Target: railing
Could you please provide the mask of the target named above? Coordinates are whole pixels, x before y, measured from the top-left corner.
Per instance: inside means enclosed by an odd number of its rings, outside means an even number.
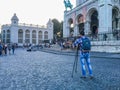
[[[41,28],[45,28],[47,27],[43,25],[39,25],[29,24],[23,23],[19,23],[18,26],[22,26],[35,27]]]
[[[110,1],[114,4],[119,4],[120,6],[120,0],[112,0]]]
[[[45,28],[47,27],[43,25],[39,25],[29,24],[23,23],[19,23],[18,26],[23,26],[32,27],[41,28]],[[6,24],[1,26],[4,27],[8,26],[8,27],[12,25],[13,24]]]
[[[88,36],[91,40],[92,41],[109,41],[120,40],[120,29],[119,31],[115,31],[110,33],[111,32],[107,33],[103,33],[95,35],[88,35]]]
[[[120,30],[114,30],[110,32],[106,32],[98,34],[91,34],[85,35],[89,37],[91,41],[111,41],[120,40]],[[79,37],[77,36],[73,36],[71,37],[67,37],[61,38],[62,40],[69,41],[69,40],[73,41],[77,38]]]

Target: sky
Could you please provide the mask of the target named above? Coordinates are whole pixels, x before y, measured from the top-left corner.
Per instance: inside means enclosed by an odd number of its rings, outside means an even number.
[[[10,24],[11,22],[11,18],[14,14],[15,12],[16,14],[17,15],[19,19],[19,23],[34,24],[42,25],[46,25],[49,19],[50,17],[50,19],[54,19],[55,18],[61,22],[63,19],[65,7],[64,6],[63,0],[0,0],[0,25],[6,24]],[[75,6],[75,1],[77,0],[70,0],[73,5],[74,8]]]

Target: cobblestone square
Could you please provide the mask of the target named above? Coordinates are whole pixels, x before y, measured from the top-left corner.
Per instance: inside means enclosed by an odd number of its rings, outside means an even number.
[[[73,64],[75,57],[73,56],[65,55],[61,55],[49,53],[38,51],[32,52],[28,52],[24,49],[18,49],[15,51],[15,55],[9,55],[0,57],[0,90],[120,90],[120,60],[118,59],[97,58],[92,57],[91,60],[92,68],[93,66],[94,79],[89,79],[89,77],[85,78],[87,79],[82,79],[80,78],[81,74],[80,65],[78,61],[78,72],[74,74],[73,79],[71,76],[73,65]]]

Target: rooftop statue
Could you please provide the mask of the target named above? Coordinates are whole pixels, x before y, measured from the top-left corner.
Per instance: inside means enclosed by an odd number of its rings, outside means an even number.
[[[64,2],[66,10],[67,10],[67,8],[73,9],[72,8],[73,6],[69,0],[64,0]]]

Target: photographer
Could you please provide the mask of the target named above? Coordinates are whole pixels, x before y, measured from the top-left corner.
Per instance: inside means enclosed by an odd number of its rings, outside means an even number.
[[[80,37],[77,39],[76,40],[74,43],[74,45],[79,47],[80,51],[80,60],[82,68],[82,74],[81,78],[86,78],[86,72],[85,61],[86,61],[89,72],[90,77],[92,80],[93,76],[92,69],[90,62],[90,55],[91,43],[89,39],[87,38],[89,37],[84,36],[84,31],[80,32]]]

